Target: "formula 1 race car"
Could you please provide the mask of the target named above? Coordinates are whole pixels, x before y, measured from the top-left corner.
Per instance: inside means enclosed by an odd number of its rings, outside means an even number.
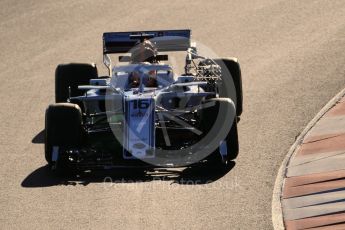
[[[231,161],[237,157],[239,150],[237,128],[237,122],[242,112],[242,87],[240,66],[236,58],[222,58],[212,59],[200,55],[195,44],[191,40],[191,30],[162,30],[158,31],[114,32],[103,33],[103,61],[109,72],[109,76],[99,76],[95,64],[62,64],[57,66],[55,76],[55,104],[51,104],[46,110],[45,119],[45,157],[51,169],[62,173],[98,169],[131,168],[181,167],[198,164],[204,164],[213,168],[226,169]],[[173,66],[163,63],[169,60],[170,54],[182,50],[186,53],[183,74],[174,74]],[[118,65],[112,67],[111,55],[118,55]]]

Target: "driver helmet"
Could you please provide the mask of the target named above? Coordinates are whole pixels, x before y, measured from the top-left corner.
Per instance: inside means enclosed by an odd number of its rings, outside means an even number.
[[[135,46],[135,47],[132,52],[131,57],[131,61],[134,63],[145,62],[149,62],[151,63],[155,61],[156,53],[156,49],[152,43],[148,40],[144,40],[144,41]]]

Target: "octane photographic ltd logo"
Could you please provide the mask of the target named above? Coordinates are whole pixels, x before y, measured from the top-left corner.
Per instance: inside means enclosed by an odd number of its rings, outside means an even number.
[[[130,49],[124,60],[119,59],[119,63],[112,69],[111,89],[107,90],[106,110],[109,123],[114,135],[123,148],[123,157],[129,159],[137,158],[152,165],[159,166],[186,166],[201,161],[216,151],[221,152],[221,146],[226,144],[226,140],[236,116],[236,91],[232,76],[225,63],[208,47],[199,42],[197,48],[190,49],[186,52],[172,52],[162,55],[156,47],[154,41],[147,40]]]

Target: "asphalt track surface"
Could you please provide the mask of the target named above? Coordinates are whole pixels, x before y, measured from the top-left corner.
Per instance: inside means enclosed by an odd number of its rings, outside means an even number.
[[[278,169],[294,138],[314,116],[345,84],[345,1],[283,1],[269,0],[247,1],[128,1],[24,1],[2,0],[0,4],[0,80],[1,116],[0,131],[0,225],[2,229],[14,228],[37,229],[96,228],[115,229],[272,229],[271,204],[273,186]],[[102,183],[104,175],[82,178],[73,182],[56,179],[47,172],[43,155],[42,135],[45,107],[54,101],[54,71],[57,64],[71,62],[97,62],[101,73],[107,73],[102,66],[102,47],[101,36],[104,31],[118,31],[174,28],[191,28],[195,39],[210,47],[221,56],[237,56],[242,66],[244,97],[244,112],[239,124],[240,146],[240,155],[233,168],[226,175],[211,175],[207,173],[188,171],[159,173],[143,176],[113,176],[114,183]]]

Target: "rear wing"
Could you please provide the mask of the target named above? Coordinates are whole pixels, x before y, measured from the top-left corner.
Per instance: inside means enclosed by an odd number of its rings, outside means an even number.
[[[142,38],[149,38],[151,42],[155,44],[157,51],[169,52],[170,51],[186,51],[190,46],[191,30],[187,29],[183,30],[170,30],[148,31],[119,32],[107,32],[103,34],[103,54],[120,53],[126,53],[130,51]]]

